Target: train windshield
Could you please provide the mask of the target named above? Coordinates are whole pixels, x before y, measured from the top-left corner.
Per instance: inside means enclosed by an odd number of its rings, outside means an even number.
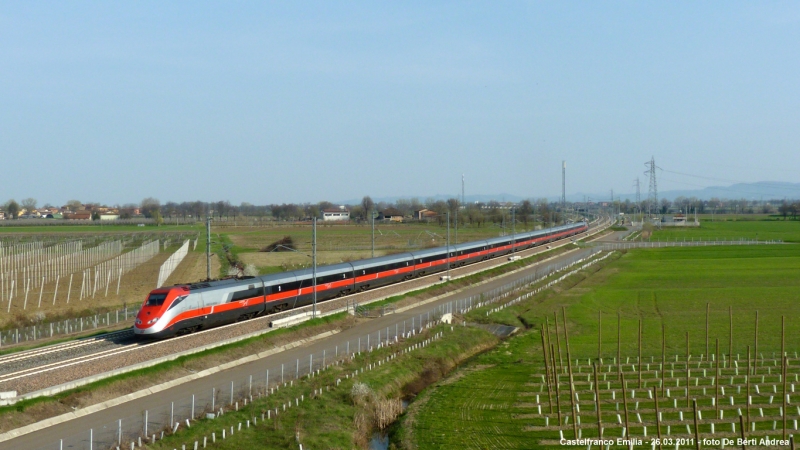
[[[164,302],[168,294],[164,293],[152,293],[154,294],[150,294],[147,300],[147,306],[161,306]]]

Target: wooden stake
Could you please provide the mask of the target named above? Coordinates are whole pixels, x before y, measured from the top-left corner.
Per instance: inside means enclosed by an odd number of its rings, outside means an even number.
[[[641,389],[642,387],[642,321],[640,317],[638,324],[638,359],[637,363],[639,367],[638,368],[638,388]]]
[[[602,312],[599,308],[598,311],[598,354],[597,358],[599,363],[601,356],[601,345],[602,341],[601,336],[602,325],[601,324],[602,316]]]
[[[558,366],[559,370],[559,374],[563,369],[563,362],[560,344],[559,335],[557,312],[554,312],[554,320],[556,336],[556,346],[558,353],[558,358],[559,364]]]
[[[748,372],[748,374],[746,380],[746,396],[747,394],[746,404],[747,426],[750,427],[750,382],[751,376]],[[747,349],[747,355],[748,371],[749,373],[750,365],[750,347],[748,344]]]
[[[782,361],[782,373],[783,387],[782,391],[783,397],[783,412],[782,416],[783,420],[783,440],[786,440],[787,428],[787,418],[788,414],[787,407],[787,374],[788,358],[785,356],[783,356]]]
[[[719,419],[719,385],[720,387],[719,372],[719,340],[718,338],[714,340],[716,344],[715,355],[715,410],[716,412],[715,419]]]
[[[621,357],[621,319],[619,309],[617,314],[618,318],[618,345],[617,360],[618,376],[618,380],[622,380]]]
[[[758,349],[758,315],[758,310],[756,310],[755,322],[754,345],[754,354],[753,375],[757,374]]]
[[[665,393],[665,386],[666,382],[664,373],[666,369],[665,370],[666,365],[665,360],[665,325],[662,321],[662,362],[661,366],[662,390],[662,397]]]
[[[552,408],[552,400],[550,380],[550,376],[548,360],[548,354],[546,345],[545,334],[544,330],[542,330],[542,337],[543,353],[545,365],[546,375],[546,380],[548,396],[549,411],[551,415],[553,411]]]
[[[599,440],[603,438],[602,427],[602,422],[600,401],[599,394],[599,384],[597,364],[593,364],[594,378],[594,386],[596,407],[597,417],[597,422]]]
[[[732,306],[729,306],[729,351],[728,355],[730,360],[732,360],[732,355],[733,333],[733,325]]]
[[[740,434],[742,442],[742,449],[745,450],[746,448],[745,442],[746,442],[745,428],[744,424],[743,417],[742,415],[739,415],[740,423]]]
[[[550,341],[550,336],[549,321],[547,316],[545,316],[545,344],[547,348],[548,351],[546,353],[548,356],[548,358],[550,357],[549,352],[551,348]],[[551,364],[550,365],[551,372],[555,372],[555,367]],[[548,359],[548,363],[552,362]]]
[[[562,314],[563,322],[565,337],[565,348],[567,353],[569,354],[570,350],[568,336],[567,323],[565,307],[563,305],[562,307]]]
[[[556,373],[555,387],[556,393],[556,400],[557,414],[559,429],[560,431],[562,428],[562,417],[560,405],[560,398],[559,377]],[[551,343],[551,356],[554,360],[554,350]]]
[[[630,437],[630,432],[628,412],[627,398],[625,381],[623,373],[622,378],[622,390],[624,409],[624,415],[626,434],[626,438]]]
[[[707,303],[706,314],[706,324],[705,331],[706,347],[705,354],[707,359],[708,359],[709,351],[709,323],[710,307],[710,303]]]
[[[658,392],[656,388],[652,388],[655,410],[657,432],[657,436],[659,441],[659,449],[663,448],[661,442],[660,422],[658,402]]]
[[[785,355],[785,316],[781,316],[781,356],[782,360]]]
[[[699,433],[698,421],[697,406],[696,399],[693,399],[692,402],[694,414],[694,426],[695,442],[695,446],[697,450],[701,449],[700,448]]]
[[[689,387],[690,378],[689,355],[689,333],[687,330],[686,335],[686,393],[687,407],[691,406],[690,405],[690,397],[689,393],[690,385]]]
[[[570,394],[570,401],[573,423],[574,439],[578,439],[576,418],[577,418],[575,407],[574,388],[574,383],[573,374],[571,366],[571,356],[569,346],[568,333],[566,327],[566,320],[565,309],[563,306],[562,309],[564,322],[565,342],[567,360]]]

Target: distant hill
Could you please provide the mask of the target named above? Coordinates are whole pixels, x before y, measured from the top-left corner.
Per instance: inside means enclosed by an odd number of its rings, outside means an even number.
[[[672,200],[678,197],[696,197],[702,200],[708,200],[712,198],[729,199],[739,199],[743,198],[748,200],[793,199],[800,198],[800,183],[763,181],[751,183],[740,183],[727,186],[714,186],[693,190],[679,190],[659,191],[659,198],[665,198]],[[628,199],[635,200],[635,193],[629,194],[619,195],[622,200]],[[644,189],[641,193],[642,198],[646,198],[648,192]]]
[[[767,200],[774,199],[800,199],[800,183],[762,181],[753,183],[741,183],[728,186],[715,186],[693,190],[677,190],[659,191],[659,198],[665,198],[672,200],[678,197],[696,197],[702,200],[708,200],[712,198],[729,199]],[[477,202],[502,201],[519,202],[526,199],[536,199],[545,197],[550,201],[560,201],[560,196],[551,196],[535,195],[528,197],[505,193],[499,194],[467,195],[465,200],[469,203]],[[382,202],[393,203],[400,199],[418,198],[421,202],[425,202],[429,197],[435,200],[446,200],[457,196],[453,194],[437,194],[425,196],[407,196],[373,197],[374,202]],[[567,195],[567,202],[583,202],[586,198],[596,202],[610,201],[610,192],[600,193],[586,193],[580,192]],[[635,193],[614,194],[622,200],[635,200]],[[360,204],[361,198],[337,202],[337,204]],[[641,193],[642,200],[647,198],[647,187],[643,186]]]

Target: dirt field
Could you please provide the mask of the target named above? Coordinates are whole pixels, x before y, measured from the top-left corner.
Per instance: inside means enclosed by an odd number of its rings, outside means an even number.
[[[98,289],[93,299],[91,295],[80,300],[81,274],[74,274],[67,304],[69,277],[61,278],[56,295],[55,282],[46,284],[43,289],[41,307],[38,307],[39,299],[39,290],[29,292],[26,306],[24,290],[15,295],[12,300],[11,309],[9,314],[7,301],[0,304],[0,326],[13,321],[20,324],[25,323],[26,319],[36,321],[49,321],[59,317],[74,317],[88,315],[104,308],[118,308],[125,304],[139,304],[152,289],[156,288],[159,268],[163,263],[179,247],[175,246],[162,251],[150,260],[121,277],[119,295],[116,294],[117,279],[113,278],[109,286],[107,296],[105,289]],[[206,261],[204,252],[189,252],[182,263],[176,268],[165,284],[168,285],[198,281],[206,277]],[[212,276],[219,273],[220,264],[216,255],[212,255]]]

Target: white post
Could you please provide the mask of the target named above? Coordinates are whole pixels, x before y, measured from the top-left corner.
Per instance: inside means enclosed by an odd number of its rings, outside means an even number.
[[[12,279],[11,284],[11,290],[9,298],[8,309],[8,311],[6,312],[10,313],[11,306],[14,292],[14,285],[15,281],[16,280]]]
[[[72,282],[73,278],[73,274],[71,272],[70,277],[69,284],[68,284],[67,303],[68,304],[70,299],[71,287]]]
[[[55,285],[53,301],[53,305],[55,305],[58,288],[59,281],[60,277],[60,275],[57,275],[56,285]]]
[[[28,295],[30,286],[30,281],[29,277],[26,281],[25,296],[23,308],[23,310],[26,310],[27,302]]]
[[[107,278],[106,283],[104,297],[107,297],[108,292],[108,288],[110,284],[111,274],[111,270],[109,269]]]

